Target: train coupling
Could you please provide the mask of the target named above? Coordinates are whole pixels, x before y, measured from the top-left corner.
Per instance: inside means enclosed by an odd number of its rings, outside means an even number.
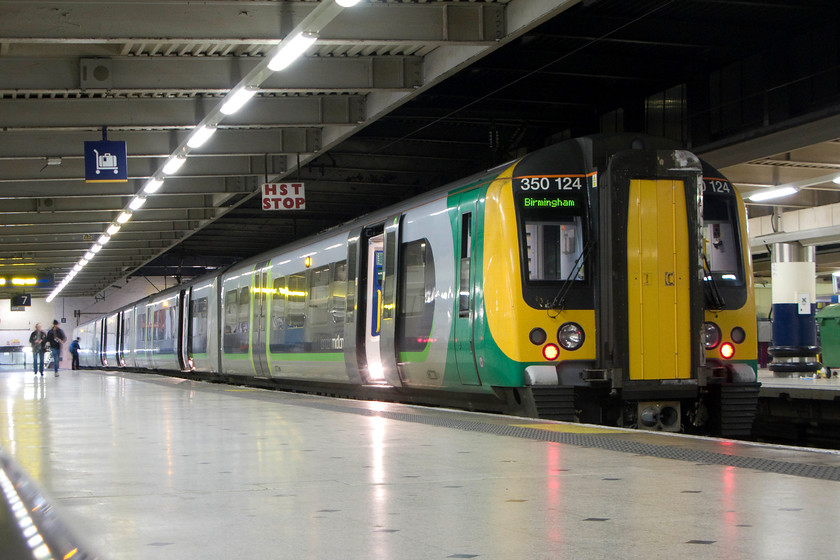
[[[637,428],[645,430],[656,431],[679,432],[681,428],[681,410],[679,401],[649,401],[637,403]]]

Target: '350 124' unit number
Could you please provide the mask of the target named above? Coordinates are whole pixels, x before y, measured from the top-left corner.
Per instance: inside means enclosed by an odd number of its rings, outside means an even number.
[[[570,190],[579,190],[586,186],[586,178],[581,176],[561,176],[559,177],[524,177],[520,178],[520,190],[527,191]]]

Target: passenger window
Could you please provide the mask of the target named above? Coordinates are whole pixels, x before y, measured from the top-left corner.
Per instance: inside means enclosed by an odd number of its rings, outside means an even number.
[[[469,316],[470,308],[470,297],[471,279],[470,275],[471,261],[471,250],[472,246],[471,237],[471,213],[462,214],[461,241],[460,266],[459,283],[459,316],[464,317]]]
[[[269,345],[270,351],[276,353],[284,350],[285,339],[286,315],[287,281],[286,277],[280,277],[274,279],[272,286],[270,314],[270,322]]]
[[[433,255],[429,244],[425,239],[404,244],[401,262],[401,306],[397,324],[397,339],[400,352],[422,352],[427,346],[430,340],[434,315],[435,271]]]
[[[289,275],[287,302],[287,318],[286,322],[288,328],[300,328],[304,326],[305,318],[305,310],[307,291],[305,273]]]
[[[207,349],[208,302],[208,298],[204,297],[191,302],[190,318],[191,322],[191,333],[192,339],[191,348],[193,353],[200,354],[206,353]]]

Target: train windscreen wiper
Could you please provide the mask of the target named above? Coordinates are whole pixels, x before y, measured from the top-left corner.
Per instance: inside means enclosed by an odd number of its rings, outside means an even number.
[[[721,310],[726,308],[726,304],[724,299],[719,290],[717,283],[711,270],[710,264],[704,252],[703,256],[704,268],[704,290],[707,309],[714,310]]]
[[[574,278],[576,278],[582,268],[584,263],[593,243],[591,239],[585,243],[580,254],[573,265],[562,286],[552,301],[544,307],[548,310],[562,311],[565,306],[565,300],[567,295],[573,284]]]

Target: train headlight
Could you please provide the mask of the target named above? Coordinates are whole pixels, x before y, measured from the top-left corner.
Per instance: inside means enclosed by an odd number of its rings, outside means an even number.
[[[556,360],[559,356],[560,352],[558,347],[554,344],[549,343],[543,347],[543,355],[546,360],[552,361]]]
[[[727,342],[722,344],[720,350],[720,355],[725,359],[730,359],[734,356],[735,350],[734,346],[731,342]]]
[[[730,334],[731,338],[734,343],[739,344],[743,343],[746,337],[745,329],[736,326],[732,330]]]
[[[532,344],[537,345],[541,345],[545,343],[547,339],[546,331],[538,327],[531,330],[529,334],[529,339]]]
[[[703,326],[704,345],[706,350],[710,350],[715,348],[721,343],[722,336],[720,328],[714,322],[705,322]]]
[[[560,326],[557,333],[557,339],[561,347],[567,350],[576,350],[581,347],[585,339],[585,334],[583,328],[575,322],[567,322]]]

